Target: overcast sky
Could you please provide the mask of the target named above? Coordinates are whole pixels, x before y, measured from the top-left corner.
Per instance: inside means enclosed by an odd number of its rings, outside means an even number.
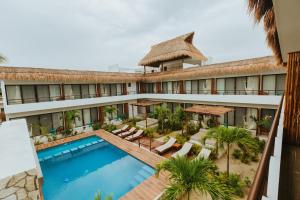
[[[182,34],[195,31],[194,44],[205,56],[212,58],[212,62],[220,62],[268,55],[272,54],[266,45],[264,32],[262,26],[255,25],[247,10],[246,4],[247,0],[138,0],[4,0],[0,0],[0,22],[1,26],[0,37],[0,53],[8,57],[8,62],[4,65],[20,66],[62,68],[96,70],[108,70],[109,66],[136,67],[138,62],[150,49],[151,45]]]

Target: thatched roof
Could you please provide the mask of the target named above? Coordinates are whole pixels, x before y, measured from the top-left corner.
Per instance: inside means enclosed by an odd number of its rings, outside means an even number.
[[[141,74],[132,73],[116,72],[108,72],[90,71],[72,70],[62,69],[64,70],[56,69],[35,68],[21,67],[6,67],[0,66],[0,80],[5,80],[36,81],[59,82],[65,83],[68,82],[104,83],[120,83],[136,81],[141,80],[142,76]]]
[[[144,74],[117,72],[107,72],[91,71],[69,70],[48,69],[40,68],[16,67],[0,67],[0,80],[29,81],[37,81],[61,83],[120,83],[141,81],[150,82],[154,82],[176,80],[184,80],[199,79],[221,77],[257,75],[267,73],[286,73],[286,68],[276,65],[273,57],[269,56],[270,57],[265,57],[229,62],[209,65],[163,72]]]
[[[257,23],[259,23],[262,19],[264,23],[264,27],[267,34],[267,37],[266,37],[268,45],[272,50],[276,58],[277,63],[281,63],[283,62],[281,53],[280,46],[277,29],[275,19],[275,15],[272,0],[248,0],[248,4],[249,10],[254,16]]]
[[[230,112],[234,109],[230,108],[228,108],[220,106],[210,106],[198,105],[194,105],[194,106],[187,108],[183,111],[187,112],[200,114],[207,115],[217,116],[221,116],[226,113]]]
[[[151,47],[151,48],[150,52],[146,54],[146,55],[139,63],[139,65],[143,66],[147,66],[158,67],[160,63],[168,61],[186,58],[191,58],[196,60],[203,61],[207,60],[207,58],[192,44],[194,33],[195,32],[193,32],[162,42]]]
[[[275,62],[274,57],[268,56],[269,57],[256,58],[244,60],[223,63],[215,64],[184,69],[174,71],[170,71],[155,73],[147,74],[146,81],[151,82],[163,81],[172,80],[183,80],[200,79],[220,77],[241,76],[258,75],[266,73],[286,73],[286,68],[278,65],[277,66]]]

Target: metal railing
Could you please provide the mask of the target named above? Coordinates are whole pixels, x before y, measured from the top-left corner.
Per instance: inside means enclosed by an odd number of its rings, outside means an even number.
[[[263,195],[266,195],[267,186],[268,178],[268,172],[270,161],[271,156],[274,154],[274,150],[275,138],[277,134],[277,130],[278,128],[280,115],[283,102],[283,96],[280,104],[276,112],[272,126],[269,133],[268,140],[265,146],[261,159],[254,178],[247,200],[261,200]]]

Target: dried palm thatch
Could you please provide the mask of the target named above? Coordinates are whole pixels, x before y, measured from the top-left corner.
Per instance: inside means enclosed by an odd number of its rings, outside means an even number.
[[[243,76],[258,75],[266,73],[286,73],[286,68],[280,66],[275,63],[274,57],[269,56],[267,57],[257,58],[237,61],[229,62],[225,63],[213,64],[205,66],[196,67],[179,70],[173,71],[168,71],[164,72],[147,74],[144,81],[149,82],[167,81],[178,80],[183,80],[202,79],[207,78],[226,77]]]
[[[234,109],[220,106],[214,106],[198,105],[194,105],[194,106],[187,108],[183,111],[187,112],[201,114],[206,115],[221,116],[226,113],[233,111],[233,110]]]
[[[40,68],[14,67],[0,67],[0,80],[7,80],[36,81],[59,82],[63,83],[67,82],[96,83],[123,83],[135,81],[138,81],[142,79],[142,75],[140,74],[131,73],[109,72],[85,71],[73,70],[69,70],[63,69],[65,70],[51,69]]]
[[[173,60],[188,58],[192,58],[197,60],[204,61],[208,59],[192,44],[194,33],[195,32],[193,32],[165,41],[160,43],[153,46],[152,46],[150,51],[139,63],[139,65],[143,66],[147,66],[158,67],[160,63]]]
[[[264,23],[264,28],[267,34],[267,37],[266,37],[268,45],[272,50],[276,58],[276,62],[279,64],[283,63],[280,47],[277,29],[275,19],[275,15],[272,0],[248,0],[248,6],[250,13],[253,13],[256,23],[259,23],[262,19]]]

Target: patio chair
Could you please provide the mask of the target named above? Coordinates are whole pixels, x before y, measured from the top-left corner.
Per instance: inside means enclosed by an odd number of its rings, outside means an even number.
[[[184,156],[188,154],[191,149],[193,145],[194,144],[188,143],[190,142],[185,142],[182,148],[178,151],[173,154],[172,157],[175,158],[178,156]]]
[[[118,134],[119,137],[124,138],[128,136],[133,134],[136,130],[135,126],[134,128],[133,126],[129,131],[123,132]]]
[[[114,134],[118,134],[122,132],[124,132],[128,129],[129,125],[127,125],[127,124],[122,127],[122,128],[114,130],[114,131],[111,132]]]
[[[171,137],[170,138],[165,144],[164,144],[160,146],[155,148],[156,151],[160,154],[161,154],[167,151],[168,150],[175,144],[176,140],[175,138]]]
[[[202,148],[200,152],[197,157],[197,160],[199,158],[203,158],[208,159],[211,153],[211,150],[206,148]]]
[[[138,130],[136,133],[130,136],[127,136],[125,139],[129,141],[133,141],[133,140],[137,139],[142,136],[144,131],[142,130]]]

